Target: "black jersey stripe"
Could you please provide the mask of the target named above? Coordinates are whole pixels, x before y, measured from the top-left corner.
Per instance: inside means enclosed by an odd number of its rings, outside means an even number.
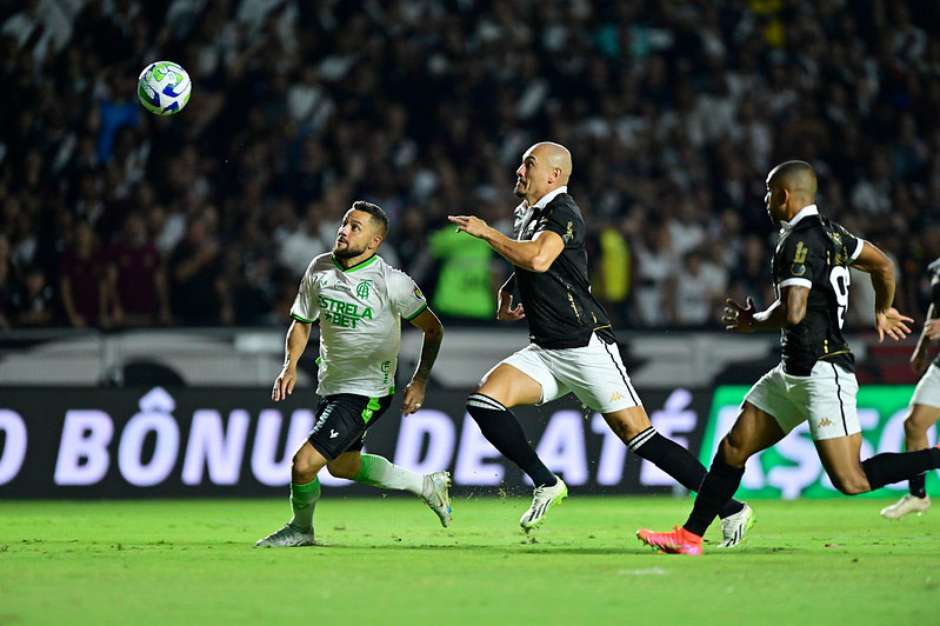
[[[847,422],[844,408],[841,396],[841,386],[839,382],[838,370],[834,364],[830,363],[834,373],[836,384],[837,390],[837,394],[839,402],[842,419],[845,435],[848,436]]]
[[[610,351],[609,346],[606,342],[602,341],[601,342],[604,346],[605,351],[607,352],[615,366],[630,394],[631,398],[636,406],[640,406],[640,402],[635,395],[632,386],[628,380],[625,372],[621,368],[614,356]]]

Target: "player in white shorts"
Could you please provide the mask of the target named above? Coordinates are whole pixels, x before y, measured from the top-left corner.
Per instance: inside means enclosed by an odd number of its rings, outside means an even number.
[[[762,377],[748,392],[732,430],[724,437],[686,523],[667,533],[640,529],[637,538],[662,552],[700,555],[703,535],[721,507],[738,489],[748,457],[775,444],[797,425],[807,419],[823,466],[837,490],[850,495],[867,492],[940,466],[940,448],[903,453],[883,453],[862,461],[859,454],[862,441],[856,407],[857,382],[854,373],[854,360],[841,331],[848,304],[849,264],[871,275],[876,297],[876,328],[880,338],[903,339],[910,331],[906,324],[913,321],[892,307],[895,285],[893,264],[878,248],[849,234],[845,229],[819,214],[815,201],[817,178],[811,165],[802,161],[788,161],[772,169],[767,178],[766,206],[771,219],[781,226],[781,237],[772,259],[772,272],[777,299],[767,310],[757,313],[749,297],[745,307],[729,300],[722,319],[728,330],[739,332],[780,329],[783,357],[782,363]]]
[[[423,499],[446,528],[451,518],[448,472],[439,472],[423,475],[393,464],[381,456],[361,453],[366,430],[377,422],[390,405],[395,391],[395,377],[400,347],[401,318],[425,332],[419,364],[404,394],[402,410],[406,415],[419,409],[424,399],[426,385],[443,337],[443,328],[437,317],[428,309],[425,297],[409,276],[385,263],[376,253],[388,231],[388,219],[381,207],[357,200],[344,217],[332,252],[314,258],[302,279],[290,316],[294,319],[287,334],[284,366],[274,383],[272,398],[276,403],[292,393],[296,382],[296,366],[306,347],[313,324],[320,323],[317,420],[308,438],[294,455],[291,472],[291,495],[292,519],[280,529],[255,543],[259,547],[292,547],[314,545],[313,513],[320,496],[319,471],[325,466],[332,475],[383,488],[409,491]]]
[[[526,533],[541,524],[550,508],[567,496],[567,485],[541,462],[510,409],[514,406],[544,404],[572,392],[587,408],[601,413],[614,432],[639,456],[654,463],[692,492],[699,488],[706,470],[690,452],[655,431],[626,373],[606,311],[591,293],[585,242],[586,230],[580,209],[566,188],[572,169],[570,152],[561,145],[544,141],[529,148],[522,157],[514,191],[523,201],[515,211],[515,239],[509,238],[474,216],[449,216],[458,229],[483,240],[514,266],[514,274],[500,290],[497,318],[503,320],[527,319],[532,343],[501,362],[484,376],[479,388],[467,399],[467,410],[476,421],[485,437],[503,454],[529,476],[535,485],[532,504],[519,521]],[[721,512],[726,547],[739,544],[753,520],[751,508],[733,500],[726,503]],[[522,303],[512,306],[515,291]]]
[[[920,450],[928,448],[929,444],[927,433],[930,427],[940,420],[940,356],[936,357],[932,363],[927,364],[927,352],[931,341],[940,340],[940,297],[940,257],[928,266],[931,290],[931,303],[928,309],[926,322],[911,358],[912,369],[921,377],[910,402],[909,413],[904,422],[906,450]],[[912,513],[920,514],[927,511],[930,505],[930,499],[926,492],[926,475],[922,474],[909,480],[909,493],[904,495],[899,501],[881,510],[881,515],[888,519],[898,519]]]

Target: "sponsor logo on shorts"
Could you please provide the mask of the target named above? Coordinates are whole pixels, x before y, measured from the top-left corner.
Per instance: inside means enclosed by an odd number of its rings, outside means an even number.
[[[612,402],[622,400],[623,398],[622,394],[618,391],[614,391],[611,396],[610,401]]]
[[[330,439],[333,439],[339,436],[339,433],[333,429],[331,429],[330,434]]]
[[[823,418],[819,421],[818,425],[821,427],[825,427],[832,426],[833,422],[828,418]]]

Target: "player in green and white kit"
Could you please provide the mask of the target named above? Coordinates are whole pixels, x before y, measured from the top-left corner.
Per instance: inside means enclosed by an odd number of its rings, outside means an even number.
[[[280,529],[256,543],[257,547],[290,547],[314,545],[313,512],[321,493],[317,473],[325,466],[332,475],[387,489],[407,490],[424,499],[446,528],[452,518],[449,496],[450,476],[446,471],[422,475],[396,465],[381,456],[361,453],[364,433],[387,410],[395,392],[394,382],[400,346],[401,317],[424,332],[422,353],[414,375],[405,389],[402,409],[405,415],[415,412],[424,402],[426,384],[443,337],[443,326],[427,305],[424,295],[409,276],[385,263],[376,253],[387,233],[388,219],[381,207],[357,200],[343,218],[332,253],[315,257],[304,276],[290,314],[294,319],[287,333],[284,366],[274,383],[272,398],[276,403],[292,393],[296,382],[296,366],[308,342],[312,324],[319,322],[320,330],[317,419],[309,436],[293,457],[291,491],[292,519]]]

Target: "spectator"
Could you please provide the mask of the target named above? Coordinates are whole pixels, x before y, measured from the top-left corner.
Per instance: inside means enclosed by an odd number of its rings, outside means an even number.
[[[183,325],[212,325],[220,322],[223,317],[223,306],[228,295],[225,291],[225,284],[222,278],[222,265],[221,250],[218,241],[207,231],[212,220],[204,215],[191,220],[186,237],[175,247],[169,262],[169,270],[172,288],[171,306],[174,317]]]
[[[108,281],[115,300],[114,320],[117,325],[144,326],[169,323],[170,317],[166,276],[161,257],[147,230],[143,217],[133,212],[126,219],[121,237],[111,247],[108,253]]]
[[[106,329],[110,324],[109,308],[110,292],[108,286],[106,260],[101,252],[90,224],[85,221],[79,221],[75,228],[70,248],[63,255],[60,268],[60,293],[67,323],[77,329],[96,325]],[[34,272],[32,280],[27,275],[27,303],[30,307],[30,312],[38,315],[35,309],[36,299],[40,297],[45,287],[45,277]]]

